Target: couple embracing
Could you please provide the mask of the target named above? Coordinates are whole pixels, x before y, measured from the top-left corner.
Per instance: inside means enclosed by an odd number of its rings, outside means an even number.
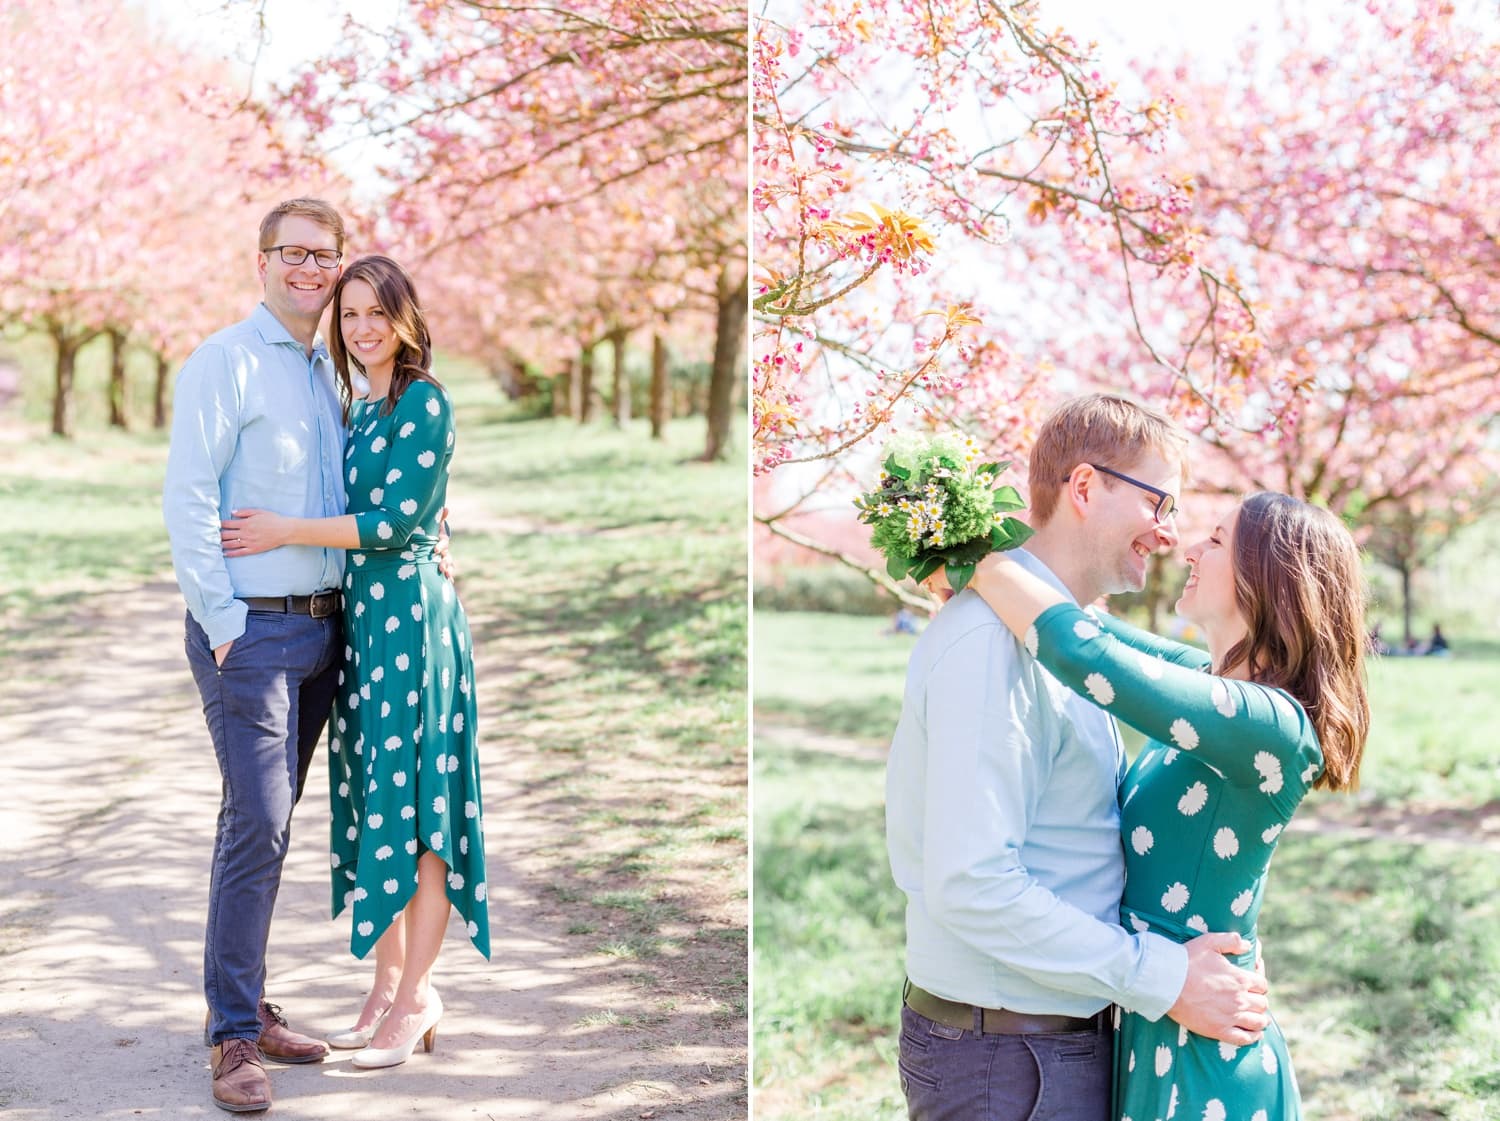
[[[934,619],[914,648],[887,775],[887,839],[893,878],[906,895],[907,969],[899,1053],[901,1083],[913,1121],[1159,1121],[1290,1121],[1302,1115],[1285,1040],[1269,1012],[1256,923],[1277,838],[1310,788],[1348,789],[1356,779],[1369,721],[1363,669],[1364,607],[1359,550],[1337,517],[1284,494],[1252,494],[1185,555],[1190,572],[1177,609],[1207,637],[1207,652],[1142,632],[1088,606],[1103,595],[1143,588],[1149,556],[1178,545],[1173,513],[1184,477],[1186,436],[1169,418],[1121,397],[1099,394],[1066,402],[1042,425],[1028,466],[1033,535],[1025,549],[991,555]],[[1115,718],[1141,731],[1149,742],[1127,770]]]
[[[257,266],[265,297],[249,318],[211,336],[191,355],[178,377],[163,504],[177,578],[187,603],[186,647],[222,780],[205,934],[204,981],[214,1104],[237,1113],[268,1109],[272,1094],[263,1061],[319,1062],[335,1047],[351,1049],[356,1067],[386,1067],[404,1062],[420,1039],[429,1052],[444,1008],[430,979],[452,908],[461,915],[473,945],[488,959],[489,937],[470,637],[463,608],[440,566],[447,545],[442,523],[454,436],[452,404],[432,373],[431,341],[413,283],[396,261],[372,255],[344,264],[345,225],[335,209],[319,199],[281,202],[260,225]],[[297,1033],[265,995],[266,943],[290,836],[291,813],[330,720],[332,912],[352,908],[351,951],[360,958],[375,950],[374,984],[351,1027],[326,1041]],[[327,344],[318,335],[321,316],[332,302],[332,329]]]

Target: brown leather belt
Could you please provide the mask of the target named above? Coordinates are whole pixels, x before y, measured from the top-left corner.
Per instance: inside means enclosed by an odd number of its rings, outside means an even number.
[[[303,614],[318,618],[334,615],[341,609],[341,594],[334,589],[307,596],[263,597],[236,597],[246,604],[250,611]]]
[[[976,1030],[976,1013],[981,1034],[1041,1034],[1100,1030],[1106,1022],[1107,1008],[1093,1017],[1083,1018],[1059,1015],[1026,1013],[994,1008],[978,1008],[972,1005],[948,1000],[930,993],[907,980],[904,999],[905,1004],[919,1014],[946,1026],[964,1030]]]

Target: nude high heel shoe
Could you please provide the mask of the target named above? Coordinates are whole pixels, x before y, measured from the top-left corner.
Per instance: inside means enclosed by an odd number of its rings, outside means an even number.
[[[351,1061],[354,1066],[365,1069],[383,1068],[401,1064],[411,1056],[419,1039],[423,1042],[425,1052],[430,1053],[435,1045],[436,1029],[444,1010],[442,1002],[435,990],[429,989],[429,1002],[425,1013],[418,1027],[408,1039],[394,1047],[382,1049],[367,1047],[355,1053]]]
[[[371,1039],[384,1019],[388,1009],[381,1013],[367,1029],[352,1028],[328,1036],[327,1041],[332,1048],[343,1050],[354,1050],[368,1048]]]

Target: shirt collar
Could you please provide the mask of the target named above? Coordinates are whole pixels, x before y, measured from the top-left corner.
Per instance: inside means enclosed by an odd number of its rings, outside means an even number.
[[[275,316],[262,301],[256,307],[251,316],[251,321],[264,342],[269,345],[289,343],[301,349],[302,345]],[[312,359],[327,360],[329,356],[324,339],[318,333],[313,342]]]
[[[1071,592],[1056,574],[1043,562],[1024,548],[1016,548],[1010,552],[1010,556],[1025,569],[1041,578],[1066,597],[1069,602],[1077,605],[1077,601]]]

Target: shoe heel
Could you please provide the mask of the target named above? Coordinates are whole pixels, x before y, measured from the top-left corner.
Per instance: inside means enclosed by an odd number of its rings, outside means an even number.
[[[423,1036],[424,1053],[430,1053],[434,1050],[437,1033],[437,1029],[435,1025],[427,1031]]]

